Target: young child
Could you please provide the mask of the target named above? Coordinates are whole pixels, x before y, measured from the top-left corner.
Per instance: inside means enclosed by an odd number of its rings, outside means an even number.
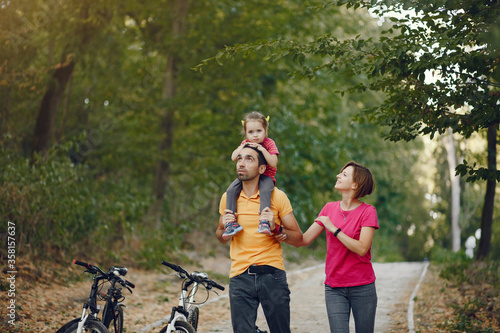
[[[260,212],[267,207],[271,208],[271,195],[276,182],[275,176],[277,172],[277,165],[279,152],[273,140],[267,137],[268,121],[260,112],[254,111],[249,113],[244,117],[243,124],[243,128],[246,138],[232,153],[232,160],[235,162],[242,149],[246,146],[253,146],[262,152],[267,162],[267,168],[264,174],[261,175],[259,181],[260,205]],[[238,178],[227,188],[227,199],[226,208],[236,213],[237,204],[236,203],[242,189],[242,183]],[[222,236],[225,240],[234,235],[244,228],[236,222],[226,224],[225,232]],[[259,222],[258,232],[261,233],[271,235],[270,225],[268,220],[263,220]]]

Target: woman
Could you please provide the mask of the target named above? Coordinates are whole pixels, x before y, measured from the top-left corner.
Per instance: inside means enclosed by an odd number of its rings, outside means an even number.
[[[373,177],[369,169],[355,162],[348,162],[337,176],[335,187],[342,195],[341,201],[327,203],[324,207],[315,221],[306,232],[303,237],[302,246],[308,245],[326,229],[327,243],[325,293],[325,298],[331,333],[349,332],[349,319],[351,308],[354,316],[356,332],[361,333],[374,332],[375,315],[377,304],[377,296],[374,282],[375,276],[371,262],[371,255],[370,250],[375,230],[379,228],[376,211],[374,207],[358,200],[372,193],[374,186]]]

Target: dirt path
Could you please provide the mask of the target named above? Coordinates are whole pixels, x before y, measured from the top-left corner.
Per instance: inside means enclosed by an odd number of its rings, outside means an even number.
[[[88,296],[91,281],[87,275],[84,281],[65,285],[57,284],[38,284],[27,289],[20,288],[15,296],[17,309],[15,326],[9,325],[5,322],[5,306],[0,307],[0,313],[3,320],[0,324],[0,332],[54,332],[65,323],[80,314],[82,306]],[[141,333],[158,332],[165,325],[172,306],[177,304],[180,285],[180,280],[169,275],[170,271],[165,267],[161,272],[131,270],[126,277],[137,285],[132,295],[127,295],[125,302],[125,333]],[[376,332],[407,332],[406,319],[409,298],[419,280],[424,263],[388,263],[374,265],[377,277],[377,290],[379,298],[376,325]],[[324,332],[329,331],[324,302],[324,266],[320,261],[299,264],[287,264],[288,281],[291,289],[291,322],[292,332],[303,332],[307,331]],[[199,333],[232,333],[227,289],[218,296],[211,292],[209,301],[200,308],[200,316]],[[185,267],[188,271],[199,270],[225,275],[229,272],[229,259],[206,259],[202,259],[203,267]],[[268,329],[262,311],[258,317],[258,325],[263,329]],[[0,293],[1,304],[7,304],[6,293]]]

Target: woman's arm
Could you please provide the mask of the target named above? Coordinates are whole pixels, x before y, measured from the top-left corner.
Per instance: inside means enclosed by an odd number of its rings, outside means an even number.
[[[337,237],[342,243],[345,246],[351,251],[363,257],[369,250],[371,246],[375,230],[375,228],[371,227],[362,227],[359,240],[354,239],[348,236],[340,231],[337,235]],[[330,232],[335,233],[338,228],[333,225],[329,217],[325,216],[320,216],[315,220],[322,222],[327,230]]]
[[[313,223],[303,235],[292,213],[282,218],[283,226],[283,231],[282,231],[285,236],[284,238],[277,234],[275,237],[278,241],[283,241],[298,248],[302,246],[307,246],[323,232],[324,228],[317,223]],[[290,225],[296,225],[296,228],[290,229]],[[295,232],[295,231],[299,231],[300,235]]]
[[[320,225],[318,223],[314,222],[315,223],[311,224],[307,231],[304,233],[302,242],[300,246],[306,246],[308,245],[314,240],[323,232],[324,228]]]

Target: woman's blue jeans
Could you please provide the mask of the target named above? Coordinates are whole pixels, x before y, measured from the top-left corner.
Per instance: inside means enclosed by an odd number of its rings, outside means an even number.
[[[261,304],[271,333],[290,333],[290,291],[288,285],[285,271],[277,269],[275,273],[269,274],[249,274],[247,271],[230,279],[229,292],[232,324],[234,333],[246,333],[255,332],[255,325],[258,307]]]
[[[355,325],[356,333],[373,333],[374,331],[376,309],[378,300],[375,286],[375,282],[371,284],[351,287],[341,287],[335,288],[325,285],[325,299],[331,333],[349,333],[349,321],[351,309],[353,314]]]

